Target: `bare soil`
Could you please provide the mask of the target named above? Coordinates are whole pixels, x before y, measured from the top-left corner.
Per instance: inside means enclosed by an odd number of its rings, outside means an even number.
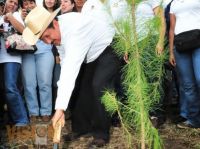
[[[52,141],[53,131],[51,125],[47,124],[36,124],[26,129],[21,130],[13,126],[5,125],[6,126],[0,125],[0,149],[52,149],[53,147]],[[200,129],[178,129],[175,124],[174,121],[176,118],[172,111],[168,114],[166,122],[159,128],[160,135],[163,140],[165,148],[168,149],[200,149]],[[111,136],[109,144],[101,149],[127,149],[126,140],[123,136],[123,132],[121,127],[111,127]],[[88,138],[81,137],[81,138],[75,141],[71,142],[64,142],[62,137],[61,143],[59,145],[59,149],[88,149],[88,144],[92,141],[92,137]],[[70,126],[70,121],[68,120],[65,127],[62,130],[62,135],[65,135],[71,131]],[[37,130],[40,125],[46,128],[46,131],[41,135],[40,133],[41,139],[37,134]],[[37,144],[39,139],[39,143],[43,143],[46,145]],[[136,145],[133,149],[137,149]],[[46,140],[48,142],[45,142],[45,138]]]

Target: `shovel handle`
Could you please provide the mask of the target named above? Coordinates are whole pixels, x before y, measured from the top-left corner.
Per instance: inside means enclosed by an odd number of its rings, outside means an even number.
[[[61,131],[62,125],[61,121],[58,121],[56,124],[55,129],[54,127],[54,131],[53,142],[55,143],[59,143],[60,141],[61,135]]]

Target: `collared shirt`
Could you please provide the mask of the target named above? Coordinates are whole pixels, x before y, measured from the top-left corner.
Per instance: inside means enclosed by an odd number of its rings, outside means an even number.
[[[58,20],[61,33],[61,46],[63,46],[65,55],[61,57],[63,57],[61,68],[61,72],[60,79],[58,82],[58,91],[55,109],[62,109],[66,110],[70,98],[75,85],[75,81],[79,72],[81,64],[84,62],[87,63],[91,62],[97,59],[99,56],[112,41],[114,34],[114,30],[112,26],[108,23],[109,21],[98,20],[94,16],[86,15],[80,13],[70,12],[72,13],[67,13],[63,15],[59,16]]]

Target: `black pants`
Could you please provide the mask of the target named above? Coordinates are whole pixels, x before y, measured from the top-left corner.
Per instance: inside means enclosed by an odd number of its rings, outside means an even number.
[[[72,109],[72,131],[78,133],[84,134],[89,132],[93,134],[95,138],[101,138],[107,140],[109,139],[109,132],[111,121],[109,114],[105,110],[104,106],[101,102],[101,98],[105,89],[114,89],[116,85],[118,72],[120,71],[120,62],[117,56],[113,52],[112,47],[107,47],[105,51],[93,62],[87,64],[83,64],[80,72],[76,82],[76,86],[72,96],[72,100],[76,100]],[[77,99],[73,99],[74,96]],[[78,88],[77,86],[78,83]]]

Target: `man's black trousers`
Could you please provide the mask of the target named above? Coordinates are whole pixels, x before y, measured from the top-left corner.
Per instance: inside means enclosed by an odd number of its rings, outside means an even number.
[[[113,51],[113,50],[109,45],[104,51],[96,60],[90,63],[84,64],[82,66],[77,79],[75,88],[71,99],[72,101],[72,131],[79,134],[92,133],[95,138],[100,138],[105,140],[109,140],[109,132],[111,121],[109,114],[105,110],[104,106],[101,102],[101,98],[105,90],[110,89],[115,90],[116,85],[119,81],[117,81],[119,73],[121,64],[119,59]]]

